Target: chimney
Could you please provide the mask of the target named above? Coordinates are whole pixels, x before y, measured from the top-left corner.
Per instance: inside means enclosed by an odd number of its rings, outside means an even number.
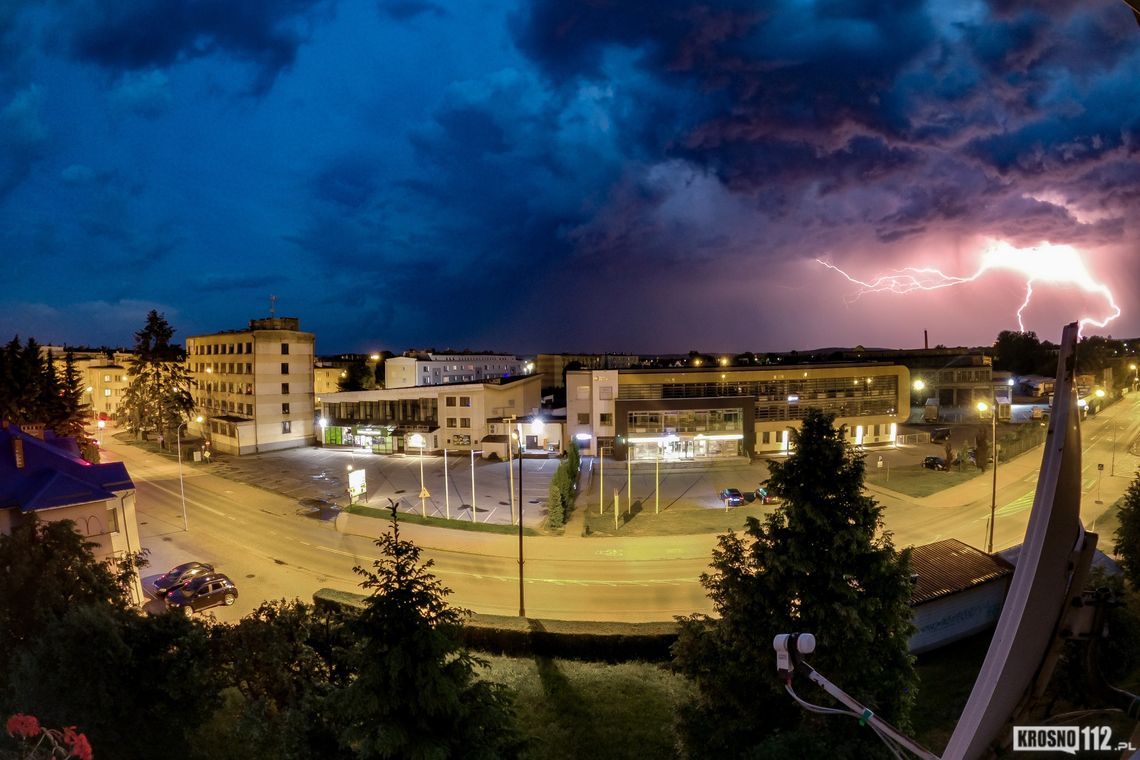
[[[25,466],[24,447],[24,443],[22,439],[18,437],[12,437],[13,452],[15,461],[15,465],[17,469],[23,469]]]
[[[924,329],[924,349],[928,349],[929,348],[928,339],[928,331]]]

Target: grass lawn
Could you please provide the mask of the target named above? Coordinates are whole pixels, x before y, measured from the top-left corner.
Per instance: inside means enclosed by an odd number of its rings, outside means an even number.
[[[960,472],[955,464],[949,471],[933,471],[917,464],[891,468],[883,471],[868,466],[865,481],[868,485],[874,485],[913,497],[925,497],[970,480],[982,474],[978,469],[970,465],[964,465]]]
[[[473,522],[469,520],[454,519],[450,520],[430,516],[426,517],[413,512],[403,511],[399,513],[399,520],[406,523],[426,525],[451,529],[460,530],[518,535],[518,527],[513,525]],[[390,521],[391,511],[387,508],[378,508],[357,504],[353,504],[346,509],[351,513]],[[542,535],[538,531],[524,526],[524,535]]]
[[[675,708],[693,692],[691,683],[661,666],[645,663],[610,664],[542,658],[520,658],[480,655],[491,664],[482,676],[511,687],[516,694],[519,722],[533,743],[526,757],[557,760],[588,757],[592,760],[677,757],[673,720]],[[921,683],[913,719],[915,740],[937,753],[945,747],[969,694],[991,638],[988,632],[921,657],[917,665]],[[826,696],[821,695],[818,702],[831,704]]]
[[[644,663],[603,664],[537,657],[527,659],[485,655],[491,666],[484,673],[485,678],[510,686],[517,694],[516,705],[521,726],[532,741],[530,751],[523,757],[556,760],[623,758],[668,758],[677,756],[672,723],[675,708],[690,692],[691,686],[687,680],[655,665]]]
[[[653,501],[643,504],[636,500],[627,514],[624,510],[624,500],[616,529],[612,506],[607,513],[600,515],[596,505],[585,514],[587,533],[592,536],[650,536],[719,533],[742,529],[748,516],[760,518],[774,509],[773,505],[763,506],[751,504],[725,509],[721,507],[712,508],[677,502],[655,514]]]

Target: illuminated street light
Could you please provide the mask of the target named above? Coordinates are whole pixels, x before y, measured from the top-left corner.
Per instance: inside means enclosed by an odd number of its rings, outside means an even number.
[[[101,419],[97,421],[97,427],[99,431],[98,438],[98,444],[101,448],[103,437],[103,431],[107,423]]]
[[[980,413],[984,413],[989,409],[991,413],[992,435],[991,447],[993,463],[992,489],[991,496],[991,511],[988,529],[986,553],[993,553],[993,545],[994,523],[996,515],[996,486],[998,459],[996,436],[997,405],[995,396],[992,410],[983,400],[978,402],[977,407]]]
[[[184,527],[184,531],[188,531],[188,516],[185,495],[182,464],[181,443],[180,435],[183,428],[188,425],[189,419],[180,423],[176,430],[176,444],[179,473],[180,489]],[[204,418],[200,415],[195,418],[196,424],[201,424]]]
[[[426,518],[426,498],[430,495],[425,487],[423,463],[424,449],[426,445],[426,437],[420,433],[413,433],[408,440],[409,444],[414,447],[418,447],[420,451],[419,464],[421,487],[420,493],[421,505],[421,515]]]

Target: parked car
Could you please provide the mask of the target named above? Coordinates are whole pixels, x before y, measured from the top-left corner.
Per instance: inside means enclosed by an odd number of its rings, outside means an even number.
[[[967,461],[971,464],[977,465],[977,453],[976,449],[969,449],[966,454]],[[993,460],[992,454],[987,454],[987,464],[992,464]]]
[[[197,576],[215,571],[211,564],[195,561],[191,561],[177,566],[157,578],[154,582],[155,593],[160,597],[164,597],[172,590],[181,586]]]
[[[783,499],[762,485],[755,490],[755,500],[762,504],[775,504],[780,503]]]
[[[945,471],[949,469],[946,461],[944,458],[935,456],[926,456],[922,463],[923,468],[939,471]]]
[[[724,502],[726,506],[738,506],[744,504],[744,497],[740,490],[736,488],[726,488],[719,492],[719,498]]]
[[[225,574],[212,572],[196,576],[184,585],[177,588],[166,595],[166,603],[169,608],[181,609],[187,614],[220,605],[231,606],[238,598],[238,591],[234,583]]]

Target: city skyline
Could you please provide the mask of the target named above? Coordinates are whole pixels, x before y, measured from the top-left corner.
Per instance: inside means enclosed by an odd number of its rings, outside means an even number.
[[[0,207],[6,287],[0,298],[0,338],[34,337],[42,343],[127,347],[153,307],[176,328],[175,339],[238,328],[271,312],[299,318],[323,355],[420,347],[579,352],[788,351],[837,346],[918,347],[983,345],[1020,326],[1056,343],[1066,322],[1094,318],[1086,334],[1140,336],[1138,224],[1130,215],[1140,188],[1140,28],[1120,0],[957,4],[920,1],[880,10],[857,4],[519,2],[510,6],[410,0],[257,4],[238,12],[219,2],[169,4],[145,0],[104,9],[100,4],[10,4],[0,18]]]

